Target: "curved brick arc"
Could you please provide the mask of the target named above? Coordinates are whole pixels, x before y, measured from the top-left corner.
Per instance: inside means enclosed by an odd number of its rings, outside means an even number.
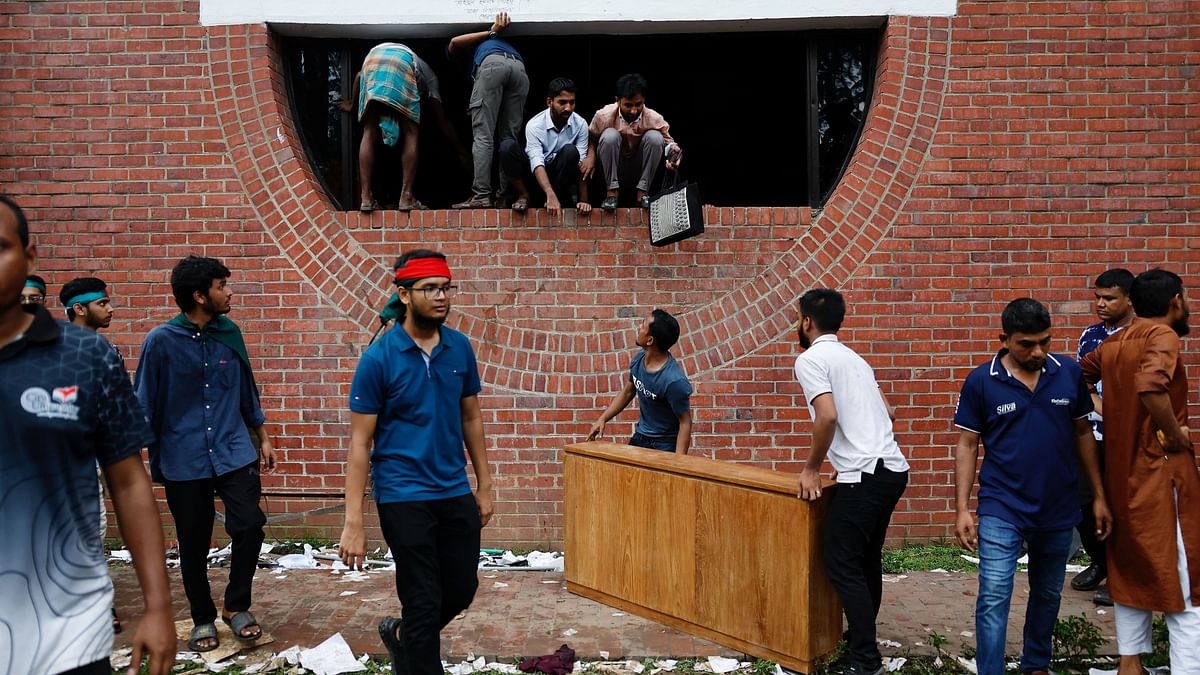
[[[936,129],[946,82],[950,21],[945,18],[894,17],[889,20],[881,46],[873,94],[864,131],[846,173],[813,225],[756,277],[708,303],[684,312],[689,329],[680,348],[687,371],[697,378],[788,333],[794,324],[793,300],[798,291],[816,284],[843,285],[885,237],[913,188]],[[290,115],[284,70],[268,29],[262,25],[210,27],[208,37],[212,82],[221,125],[250,203],[273,238],[303,276],[311,281],[328,302],[365,327],[373,322],[374,310],[363,298],[379,297],[380,264],[349,232],[349,220],[369,217],[335,210],[310,167]],[[570,335],[496,323],[469,306],[457,312],[457,326],[472,336],[488,336],[479,353],[484,379],[494,386],[529,392],[591,394],[610,391],[620,366],[614,354],[627,351],[627,327],[586,335]],[[400,216],[405,225],[445,225],[448,219],[444,211]]]

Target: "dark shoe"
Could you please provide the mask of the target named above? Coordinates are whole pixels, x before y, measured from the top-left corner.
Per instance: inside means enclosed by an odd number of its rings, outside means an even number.
[[[122,632],[123,628],[121,621],[114,607],[111,610],[111,614],[112,618],[111,621],[114,634],[118,634]]]
[[[466,201],[458,203],[452,205],[452,208],[457,210],[468,209],[484,209],[493,207],[493,201],[490,195],[474,195]]]
[[[240,611],[231,616],[222,616],[222,620],[230,627],[236,639],[243,642],[252,642],[262,638],[263,630],[253,615],[248,611]],[[248,634],[243,631],[250,628],[256,629]]]
[[[1071,587],[1075,590],[1082,591],[1091,591],[1097,589],[1104,581],[1107,575],[1106,569],[1096,564],[1092,564],[1074,577],[1070,583]]]
[[[378,632],[382,641],[387,649],[391,660],[391,671],[393,675],[407,675],[407,665],[404,661],[403,652],[403,645],[400,637],[402,621],[398,618],[387,616],[378,624]]]
[[[523,213],[527,210],[528,206],[528,199],[523,197],[518,197],[511,205],[511,209],[516,212]]]
[[[1110,595],[1108,585],[1104,585],[1096,590],[1093,596],[1093,602],[1098,605],[1105,606],[1113,606],[1113,602]]]
[[[608,213],[612,213],[616,211],[618,205],[618,201],[616,197],[606,197],[601,204],[601,208]]]
[[[639,198],[638,202],[640,207],[644,209],[649,209],[650,205],[650,198],[648,195],[644,195]]]
[[[217,630],[215,624],[210,622],[205,624],[195,625],[189,634],[189,638],[187,643],[189,650],[196,652],[205,652],[215,650],[219,645]],[[200,641],[212,641],[206,646],[201,646]]]

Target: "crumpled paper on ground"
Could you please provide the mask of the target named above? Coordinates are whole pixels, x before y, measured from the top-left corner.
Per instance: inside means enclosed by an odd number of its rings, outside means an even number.
[[[301,666],[319,675],[339,675],[343,673],[357,672],[367,670],[366,666],[355,658],[349,646],[340,633],[336,633],[315,648],[299,651],[299,661]]]
[[[215,623],[217,630],[219,646],[212,650],[199,653],[200,658],[207,664],[213,664],[241,651],[250,649],[274,642],[274,638],[263,627],[263,633],[257,640],[244,642],[236,639],[232,629],[219,618]],[[180,646],[186,646],[194,623],[189,619],[185,619],[175,622],[176,635]]]

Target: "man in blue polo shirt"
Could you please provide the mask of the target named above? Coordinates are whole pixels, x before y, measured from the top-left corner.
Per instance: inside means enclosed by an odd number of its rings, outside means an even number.
[[[1075,451],[1092,489],[1097,539],[1106,539],[1113,526],[1101,482],[1094,439],[1087,415],[1094,409],[1078,364],[1068,357],[1049,353],[1051,318],[1045,307],[1031,298],[1020,298],[1008,304],[1002,314],[1001,350],[990,360],[973,370],[963,385],[953,423],[961,429],[956,454],[956,538],[961,546],[980,555],[980,579],[976,610],[977,668],[979,675],[1002,675],[1005,671],[1006,630],[1015,572],[1023,541],[1028,544],[1030,597],[1027,605],[1021,672],[1048,673],[1052,632],[1058,613],[1066,563],[1072,553],[1073,529],[1082,517],[1074,487],[1077,477]],[[981,438],[986,452],[979,474],[978,527],[968,510]]]
[[[369,465],[381,528],[395,559],[397,593],[402,604],[402,619],[384,617],[378,631],[391,656],[393,674],[442,675],[439,634],[442,628],[470,604],[478,587],[477,568],[481,529],[492,517],[492,488],[478,397],[481,387],[475,355],[465,335],[444,325],[455,289],[444,254],[422,248],[402,255],[394,265],[396,291],[402,304],[400,323],[362,354],[350,391],[351,435],[346,474],[345,523],[339,547],[342,560],[353,568],[361,567],[367,553],[363,522],[363,498]],[[475,473],[477,488],[473,494],[465,472],[464,444]]]

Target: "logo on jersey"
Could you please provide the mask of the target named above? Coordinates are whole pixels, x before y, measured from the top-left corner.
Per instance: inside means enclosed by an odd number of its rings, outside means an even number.
[[[651,391],[643,385],[642,381],[635,377],[631,377],[635,386],[636,390],[651,400],[657,400],[658,395]]]
[[[1014,402],[1000,404],[996,409],[997,415],[1004,415],[1010,413],[1015,412],[1017,408],[1017,404]]]
[[[77,386],[53,388],[53,394],[39,387],[31,387],[24,391],[20,398],[20,403],[23,409],[28,412],[42,418],[60,419],[75,421],[79,419],[79,407],[74,404],[78,397],[79,390]]]

